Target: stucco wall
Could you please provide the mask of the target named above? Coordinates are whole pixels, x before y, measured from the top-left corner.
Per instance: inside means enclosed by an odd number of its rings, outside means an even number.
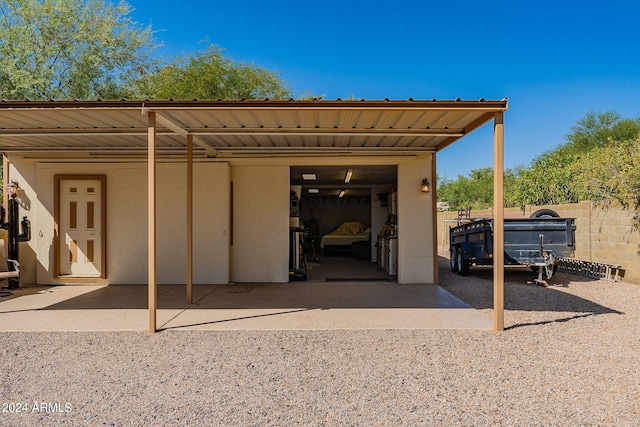
[[[539,209],[554,209],[561,217],[575,218],[576,226],[576,259],[624,266],[626,282],[640,283],[640,232],[631,228],[631,220],[634,214],[613,203],[587,201],[582,203],[547,206],[527,206],[523,209],[517,208],[505,208],[505,217],[529,217],[531,213]],[[440,254],[447,253],[449,242],[449,227],[456,224],[457,212],[439,212],[438,217],[438,246]],[[471,213],[471,217],[492,217],[492,210],[476,210]]]
[[[289,192],[291,159],[254,159],[215,163],[195,163],[194,171],[194,283],[263,282],[288,282],[289,231]],[[11,178],[20,181],[22,211],[32,222],[32,241],[22,244],[20,257],[23,264],[23,283],[56,284],[70,282],[53,277],[54,176],[68,174],[106,175],[107,232],[107,280],[87,279],[82,281],[115,284],[143,284],[147,282],[147,163],[38,163],[23,160],[15,153],[11,158]],[[398,164],[398,220],[399,226],[398,277],[399,283],[434,283],[434,267],[431,194],[420,193],[419,186],[422,178],[431,176],[431,157],[425,156],[358,158],[359,164]],[[158,163],[158,284],[184,283],[186,278],[186,165],[182,163]],[[373,237],[377,234],[387,212],[372,199],[371,206]],[[294,159],[301,164],[355,163],[353,159],[338,157],[334,159]],[[231,184],[233,180],[233,203],[231,203]],[[233,225],[233,246],[229,243]]]
[[[231,250],[231,282],[287,282],[289,278],[288,267],[289,245],[289,204],[290,172],[288,166],[242,165],[232,166],[233,198],[233,240]]]
[[[431,176],[431,156],[424,156],[417,159],[398,163],[398,283],[434,283],[434,257],[432,241],[435,237],[432,230],[433,224],[432,197],[433,193],[422,193],[419,188],[423,178]]]
[[[106,175],[106,204],[107,278],[83,281],[116,284],[147,284],[147,173],[145,164],[62,164],[21,162],[14,158],[12,162],[12,179],[23,179],[26,195],[33,203],[32,208],[23,212],[32,222],[32,240],[27,244],[34,256],[28,258],[28,251],[21,250],[21,260],[27,263],[27,274],[23,275],[23,283],[53,284],[67,282],[53,277],[54,183],[55,175],[75,174]],[[229,232],[229,167],[225,164],[195,164],[194,169],[194,283],[227,283],[229,274],[228,236]],[[157,206],[158,234],[157,275],[159,284],[184,283],[186,278],[186,170],[185,164],[158,164],[158,202]],[[26,178],[35,171],[36,179]],[[28,182],[38,182],[34,189]]]

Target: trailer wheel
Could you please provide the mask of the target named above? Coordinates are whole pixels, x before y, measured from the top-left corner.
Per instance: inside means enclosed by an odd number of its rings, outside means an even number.
[[[539,209],[541,210],[534,211],[530,216],[530,218],[538,218],[542,219],[555,218],[559,218],[560,216],[557,212],[551,209]]]
[[[457,256],[457,252],[455,247],[451,247],[450,250],[450,266],[451,270],[453,273],[457,273],[457,260],[456,262]]]
[[[470,264],[469,260],[464,259],[463,252],[462,248],[459,248],[456,252],[456,265],[457,273],[462,276],[466,276],[469,272]]]

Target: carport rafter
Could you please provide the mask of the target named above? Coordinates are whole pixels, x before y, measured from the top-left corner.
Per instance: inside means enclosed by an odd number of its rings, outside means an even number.
[[[176,133],[186,138],[191,137],[190,141],[195,143],[207,152],[211,156],[215,157],[219,154],[217,150],[209,144],[202,140],[198,138],[193,138],[193,133],[187,130],[172,117],[168,113],[160,111],[156,113],[157,118],[160,123]],[[145,110],[143,107],[143,113]]]

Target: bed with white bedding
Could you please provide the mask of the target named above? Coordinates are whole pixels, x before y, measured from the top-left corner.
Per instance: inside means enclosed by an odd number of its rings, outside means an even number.
[[[371,228],[366,228],[360,221],[353,221],[351,222],[345,222],[335,230],[323,236],[321,240],[320,246],[325,252],[342,251],[346,252],[351,250],[351,245],[356,242],[366,241],[370,241]]]

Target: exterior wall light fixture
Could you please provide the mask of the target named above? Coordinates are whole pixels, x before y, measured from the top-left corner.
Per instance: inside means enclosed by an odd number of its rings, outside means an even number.
[[[426,177],[422,181],[420,189],[422,193],[429,193],[430,191],[430,186],[428,181]]]
[[[19,185],[17,181],[13,180],[11,180],[11,181],[7,186],[7,190],[10,195],[11,198],[15,198],[17,197],[17,193],[19,189]]]

